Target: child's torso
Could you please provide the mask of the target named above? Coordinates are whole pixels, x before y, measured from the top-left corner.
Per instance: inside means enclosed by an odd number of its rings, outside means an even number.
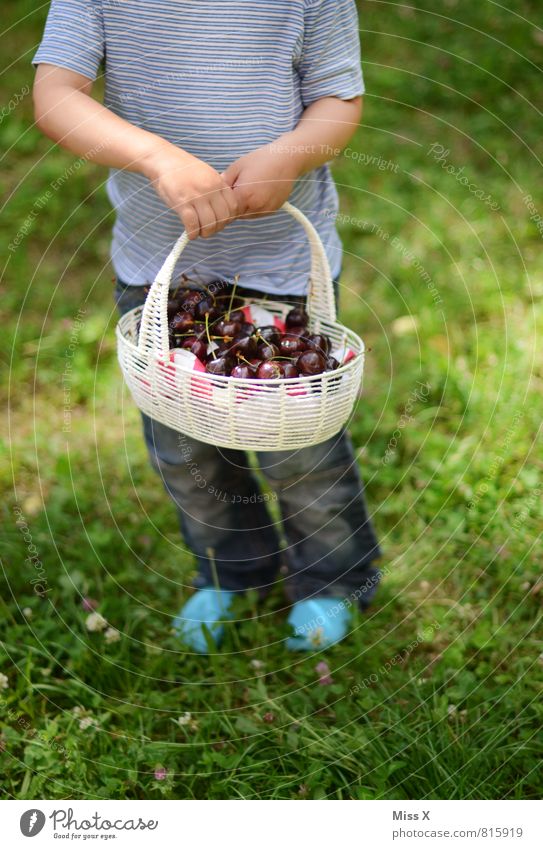
[[[300,0],[214,0],[105,0],[102,4],[106,59],[106,103],[116,112],[137,125],[159,134],[222,169],[238,156],[295,127],[303,108],[296,65],[302,51],[304,24],[304,3]]]

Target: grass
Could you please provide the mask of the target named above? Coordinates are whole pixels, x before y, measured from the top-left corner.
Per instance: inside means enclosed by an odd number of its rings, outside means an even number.
[[[258,610],[254,598],[238,600],[239,624],[228,630],[224,652],[205,660],[183,652],[169,629],[194,565],[178,536],[172,509],[147,464],[135,412],[122,387],[115,354],[108,245],[111,215],[102,186],[104,174],[91,166],[73,169],[73,157],[53,147],[33,129],[28,95],[0,124],[4,161],[2,230],[7,245],[28,225],[16,251],[3,250],[1,349],[11,426],[0,461],[3,530],[0,670],[9,684],[0,693],[2,787],[5,798],[398,798],[538,798],[542,788],[536,769],[542,756],[541,565],[541,346],[543,279],[541,237],[524,197],[528,194],[542,213],[537,102],[541,33],[533,24],[538,4],[521,0],[510,10],[490,2],[468,5],[423,2],[408,6],[367,2],[360,5],[367,88],[364,126],[334,168],[342,199],[341,231],[346,247],[342,319],[362,333],[370,347],[365,390],[351,428],[384,552],[385,580],[370,614],[355,621],[351,639],[324,654],[297,658],[283,651],[284,603],[280,589]],[[22,0],[5,4],[10,31],[4,37],[4,103],[31,82],[30,60],[46,11]],[[82,597],[98,599],[100,612],[122,635],[118,643],[86,628]],[[63,173],[68,177],[39,210],[34,204]],[[325,658],[334,682],[324,687],[314,667]],[[43,597],[32,590],[39,578]]]

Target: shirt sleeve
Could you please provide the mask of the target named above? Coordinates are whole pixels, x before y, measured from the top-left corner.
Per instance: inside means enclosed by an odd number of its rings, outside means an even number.
[[[33,64],[46,63],[71,70],[94,80],[97,76],[101,61],[104,57],[104,32],[101,0],[52,0],[42,41],[33,59]]]
[[[362,73],[357,9],[354,0],[305,0],[304,35],[301,58],[298,68],[301,81],[301,89],[302,99],[305,106],[323,97],[333,96],[346,100],[362,95],[365,91]]]

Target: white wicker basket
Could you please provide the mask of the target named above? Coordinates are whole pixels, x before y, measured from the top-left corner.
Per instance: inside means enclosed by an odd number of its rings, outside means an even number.
[[[189,241],[184,233],[178,240],[151,286],[145,305],[127,312],[117,324],[118,359],[126,382],[137,406],[152,418],[198,440],[219,446],[245,450],[285,450],[301,448],[323,441],[336,434],[347,421],[360,390],[364,361],[364,344],[357,335],[337,322],[332,277],[323,245],[314,227],[300,211],[288,203],[284,207],[302,226],[308,238],[311,251],[311,274],[307,305],[310,331],[326,333],[331,339],[333,349],[344,347],[356,355],[336,370],[319,375],[277,380],[241,379],[191,371],[170,360],[167,307],[171,279],[178,258]],[[261,306],[283,319],[291,307],[277,301],[249,298],[246,303]]]

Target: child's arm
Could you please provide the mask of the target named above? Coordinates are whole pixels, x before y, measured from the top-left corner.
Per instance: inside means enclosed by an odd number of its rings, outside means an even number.
[[[206,163],[154,134],[136,127],[113,113],[91,97],[93,83],[88,77],[53,65],[39,64],[34,85],[35,120],[38,126],[47,136],[73,152],[101,165],[141,173],[152,181],[157,192],[167,205],[178,213],[191,239],[201,236],[206,238],[221,230],[238,215],[236,195],[218,172]]]
[[[223,175],[227,183],[232,186],[237,197],[240,214],[244,217],[257,217],[268,214],[278,209],[290,196],[294,182],[302,175],[320,166],[338,155],[354,133],[360,121],[362,110],[362,96],[348,100],[341,100],[336,97],[323,97],[308,106],[295,129],[272,142],[240,158],[231,165]]]

